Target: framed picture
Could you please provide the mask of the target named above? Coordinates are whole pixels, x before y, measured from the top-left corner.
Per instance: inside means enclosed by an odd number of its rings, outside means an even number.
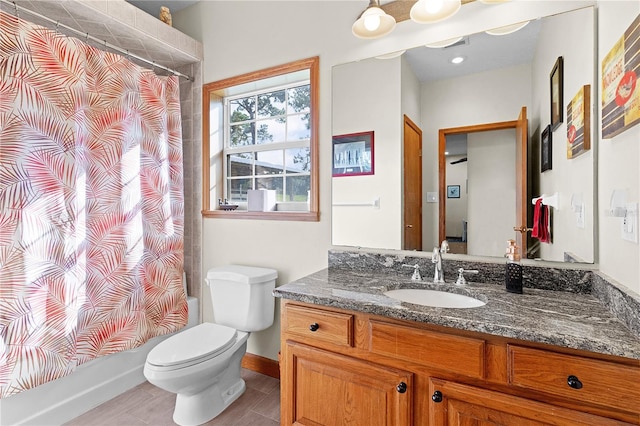
[[[550,74],[550,107],[551,115],[550,117],[551,129],[554,130],[563,122],[563,57],[558,57]]]
[[[333,136],[332,141],[333,154],[332,169],[332,177],[338,177],[349,176],[370,175],[374,175],[374,131],[364,132]]]
[[[590,114],[591,108],[590,85],[584,85],[573,98],[571,102],[567,105],[567,159],[574,158],[590,149],[590,137],[591,125]]]
[[[448,185],[447,188],[447,198],[460,198],[460,185]]]
[[[552,169],[552,134],[551,125],[547,125],[543,131],[541,137],[541,173]]]
[[[631,127],[640,124],[640,84],[637,80],[640,76],[640,32],[640,16],[639,14],[602,60],[601,69],[601,111],[602,139],[610,139]]]

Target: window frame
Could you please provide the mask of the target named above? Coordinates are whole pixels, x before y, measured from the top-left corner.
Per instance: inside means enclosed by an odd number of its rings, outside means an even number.
[[[319,139],[319,57],[317,56],[221,80],[204,84],[202,90],[202,99],[203,135],[202,142],[203,162],[202,166],[203,174],[203,198],[202,212],[203,217],[243,219],[278,220],[299,221],[319,221]],[[211,157],[210,124],[210,111],[211,95],[215,93],[234,86],[302,70],[309,70],[310,98],[310,139],[309,146],[311,159],[309,211],[282,211],[262,212],[212,210],[210,191],[211,185],[210,166]],[[224,180],[224,172],[221,167],[220,176],[213,178]]]

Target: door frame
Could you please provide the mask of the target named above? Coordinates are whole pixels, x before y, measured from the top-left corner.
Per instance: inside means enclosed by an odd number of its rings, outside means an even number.
[[[439,129],[439,147],[438,151],[439,183],[439,245],[446,237],[446,160],[445,156],[446,144],[446,136],[451,135],[498,130],[511,129],[516,130],[520,123],[519,119],[514,121],[497,122],[443,129]],[[520,189],[522,192],[522,197],[526,198],[527,190],[525,181],[524,186]],[[521,254],[526,252],[522,241],[518,241],[518,245],[522,250]],[[516,217],[516,221],[520,222],[520,218]],[[526,112],[526,106],[522,109]],[[519,163],[517,167],[522,167]],[[520,199],[515,202],[520,203]],[[526,235],[524,239],[526,242]]]

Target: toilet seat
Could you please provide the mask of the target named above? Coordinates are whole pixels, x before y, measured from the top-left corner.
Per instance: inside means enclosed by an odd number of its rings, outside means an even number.
[[[172,336],[159,344],[150,351],[147,357],[147,364],[152,366],[170,370],[181,368],[196,364],[217,356],[231,348],[237,340],[237,330],[226,326],[212,323],[203,323]]]

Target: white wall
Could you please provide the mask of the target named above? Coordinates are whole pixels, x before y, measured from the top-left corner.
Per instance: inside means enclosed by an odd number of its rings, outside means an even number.
[[[598,87],[593,87],[595,69],[584,64],[594,63],[594,52],[584,40],[594,40],[594,20],[592,7],[568,14],[564,14],[544,19],[533,63],[532,88],[533,97],[529,128],[534,140],[539,141],[541,133],[550,122],[549,85],[549,74],[559,56],[564,58],[564,120],[556,130],[552,132],[552,169],[539,175],[539,190],[532,196],[549,195],[559,192],[559,209],[552,211],[552,243],[540,243],[540,257],[546,260],[563,261],[565,252],[569,252],[586,262],[594,262],[594,213],[593,209],[594,181],[593,171],[595,154],[597,150],[596,121],[593,107],[597,104],[594,95],[591,101],[592,121],[591,125],[592,149],[572,159],[567,159],[567,127],[566,106],[583,85],[592,83],[592,93],[596,93]],[[576,214],[572,211],[570,203],[572,194],[582,194],[585,207],[585,228],[579,228],[576,223]],[[540,174],[540,165],[534,164],[532,172]],[[564,37],[569,32],[571,37]]]
[[[401,57],[390,59],[370,59],[347,65],[334,67],[332,73],[332,94],[333,106],[332,115],[332,135],[348,134],[365,131],[374,131],[374,175],[332,177],[332,198],[334,204],[370,203],[375,199],[380,199],[380,207],[358,206],[342,206],[336,205],[332,207],[332,241],[334,245],[361,246],[373,248],[402,249],[402,207],[401,170],[396,166],[402,162],[401,81]]]
[[[507,240],[515,238],[513,228],[516,222],[515,208],[516,204],[516,187],[515,183],[516,171],[515,163],[516,153],[516,138],[514,129],[507,129],[494,131],[471,133],[467,135],[468,179],[469,183],[468,196],[468,231],[467,254],[497,257],[503,257],[507,246]]]
[[[516,120],[523,105],[529,108],[531,101],[531,67],[527,64],[478,74],[433,82],[423,85],[422,90],[423,107],[422,112],[423,134],[423,192],[438,190],[438,131],[442,128],[448,128],[495,122]],[[438,246],[438,203],[424,203],[423,208],[423,235],[424,247]],[[447,108],[441,108],[445,103]]]
[[[331,248],[330,234],[331,188],[330,160],[331,156],[331,68],[335,65],[457,36],[481,31],[510,23],[569,10],[594,2],[586,1],[509,2],[490,6],[476,2],[467,5],[452,19],[436,25],[421,26],[410,22],[401,22],[389,36],[376,40],[359,40],[352,36],[350,28],[353,22],[366,6],[365,1],[315,1],[293,2],[261,1],[205,1],[173,14],[173,26],[203,42],[205,52],[203,80],[209,82],[320,54],[320,222],[313,223],[212,219],[204,219],[202,256],[204,272],[211,267],[233,262],[273,267],[279,271],[278,284],[283,284],[325,267],[327,263],[327,249]],[[612,186],[624,185],[633,188],[637,200],[638,178],[638,146],[636,142],[640,128],[636,127],[616,138],[612,144],[614,150],[603,155],[615,165],[601,168],[600,194],[608,198]],[[620,238],[606,237],[617,224],[616,219],[603,219],[601,228],[601,259],[603,270],[638,292],[638,250],[636,245],[621,255],[618,250],[621,243]],[[619,14],[608,7],[599,26],[603,37],[601,53],[619,36],[620,22],[628,23],[638,12],[638,4],[629,2]],[[270,329],[252,336],[249,343],[249,352],[276,359],[279,346],[279,324]],[[211,320],[211,307],[208,290],[204,288],[203,320]],[[425,175],[423,192],[436,189],[438,177]],[[618,165],[624,165],[631,173],[618,180]],[[422,157],[436,158],[437,152],[433,150]],[[423,110],[423,129],[430,117]],[[602,252],[607,250],[612,254],[604,256]],[[513,114],[517,113],[520,101]]]
[[[640,252],[639,245],[621,239],[621,218],[610,217],[606,214],[613,189],[626,189],[628,202],[638,202],[640,198],[640,123],[611,139],[601,140],[598,151],[599,245],[599,261],[601,271],[640,294]],[[640,1],[601,1],[599,5],[598,81],[601,81],[600,63],[640,11]],[[599,95],[597,105],[601,105],[601,99]]]

